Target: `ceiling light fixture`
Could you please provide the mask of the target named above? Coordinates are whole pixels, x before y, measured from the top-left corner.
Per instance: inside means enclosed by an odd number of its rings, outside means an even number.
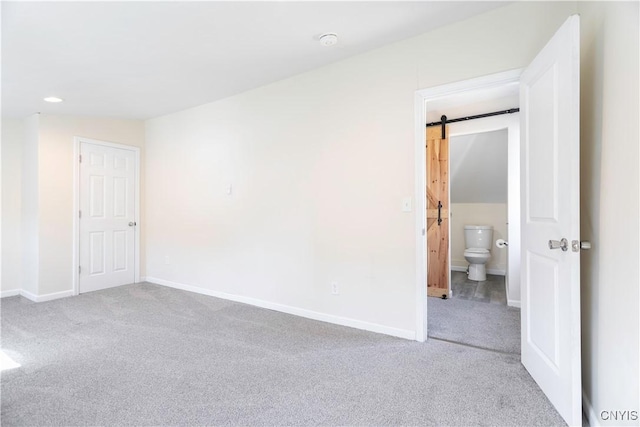
[[[322,45],[326,47],[332,46],[337,44],[338,40],[338,38],[337,34],[333,33],[325,33],[325,34],[320,35],[319,40],[321,44]]]
[[[63,101],[63,99],[56,97],[48,97],[44,98],[44,101],[52,103],[58,103]]]

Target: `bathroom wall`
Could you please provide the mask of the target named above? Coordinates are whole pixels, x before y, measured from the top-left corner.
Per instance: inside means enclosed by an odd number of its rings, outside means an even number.
[[[478,131],[474,133],[451,136],[450,152],[451,222],[451,269],[466,270],[468,264],[464,257],[465,244],[464,235],[464,225],[493,225],[493,241],[501,238],[507,240],[507,224],[508,220],[507,199],[508,166],[507,155],[508,133],[506,128],[488,132]],[[488,273],[505,275],[507,262],[507,250],[492,246],[490,259],[487,265]],[[457,129],[452,129],[452,135]]]
[[[493,237],[493,241],[501,238],[507,240],[507,203],[451,203],[451,268],[454,269],[466,270],[468,264],[464,257],[465,244],[464,237],[464,225],[468,224],[479,225],[490,225],[494,227]],[[507,262],[507,250],[498,248],[494,245],[491,250],[491,257],[487,265],[488,273],[505,275]]]

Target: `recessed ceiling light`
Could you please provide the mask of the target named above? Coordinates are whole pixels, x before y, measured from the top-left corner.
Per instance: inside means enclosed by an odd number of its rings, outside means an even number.
[[[333,33],[325,33],[325,34],[320,35],[319,40],[321,44],[322,45],[327,47],[332,46],[337,44],[338,40],[337,34]]]
[[[58,103],[63,101],[63,99],[56,97],[48,97],[44,98],[44,101],[52,103]]]

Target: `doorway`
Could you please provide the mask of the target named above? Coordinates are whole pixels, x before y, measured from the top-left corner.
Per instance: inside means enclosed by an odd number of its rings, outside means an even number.
[[[416,235],[416,279],[417,301],[416,320],[416,340],[425,341],[427,337],[427,290],[425,285],[427,281],[427,271],[426,208],[426,191],[427,183],[425,171],[426,147],[424,122],[434,122],[439,120],[443,113],[452,118],[474,114],[482,114],[493,109],[497,110],[512,108],[513,96],[518,91],[521,69],[509,71],[423,90],[416,93],[415,102],[416,140],[416,186],[415,190],[416,210],[416,228],[422,232]],[[519,175],[509,180],[515,184],[508,187],[509,197],[519,194]],[[508,163],[519,162],[519,142],[508,154]],[[519,216],[519,207],[513,202],[508,213],[509,218],[514,218],[510,225],[515,227],[515,221]],[[517,143],[519,136],[518,122],[513,117],[511,122],[517,126],[510,126],[509,138],[513,138]],[[496,126],[493,117],[476,121],[494,129],[505,128],[503,124]],[[463,133],[470,122],[461,122],[456,124],[456,133]],[[509,251],[519,247],[519,242],[509,244]],[[466,133],[482,132],[480,129],[467,130]],[[511,264],[510,268],[512,279],[516,272]],[[513,242],[514,233],[510,227],[509,234]],[[487,106],[487,99],[493,100]],[[517,295],[509,295],[510,300]]]
[[[74,145],[77,161],[74,170],[74,273],[74,294],[110,288],[139,281],[139,251],[140,241],[139,222],[140,201],[139,192],[139,173],[140,157],[139,148],[125,145],[81,138],[75,138]]]
[[[523,261],[521,266],[522,292],[521,362],[569,425],[581,423],[580,283],[580,251],[589,246],[580,242],[580,197],[579,186],[580,122],[579,99],[580,64],[579,60],[580,20],[579,15],[571,15],[524,70],[497,74],[417,92],[416,97],[416,161],[416,187],[417,227],[423,234],[417,237],[417,294],[416,339],[425,341],[427,328],[427,307],[425,286],[426,262],[425,219],[424,122],[430,102],[448,96],[461,96],[486,89],[495,89],[510,83],[519,84],[522,134],[520,155],[521,175],[521,247]]]
[[[520,354],[520,319],[519,300],[513,300],[519,293],[519,244],[515,244],[508,255],[510,237],[518,241],[520,224],[519,205],[519,117],[517,111],[511,113],[450,124],[449,136],[450,224],[450,273],[451,293],[448,299],[428,298],[429,337],[511,354]],[[512,89],[511,108],[518,108],[518,85]],[[490,107],[495,101],[486,96],[482,103]],[[473,241],[476,235],[481,235],[481,240]],[[477,256],[482,257],[482,264],[478,264]],[[510,205],[514,207],[509,218]]]
[[[521,304],[520,285],[520,236],[521,232],[520,197],[520,117],[518,112],[509,114],[500,115],[457,123],[451,125],[451,138],[459,142],[458,138],[472,138],[477,135],[487,138],[498,135],[506,137],[501,143],[506,145],[506,165],[506,189],[502,187],[500,196],[494,191],[483,196],[485,206],[474,206],[475,210],[485,210],[480,215],[480,221],[493,216],[492,212],[499,211],[503,207],[486,205],[506,204],[506,212],[504,216],[506,224],[495,224],[494,229],[491,252],[495,257],[488,262],[487,273],[492,274],[504,275],[507,306],[519,308]],[[504,98],[498,102],[518,105],[517,84],[508,89],[513,92],[508,101]],[[477,186],[481,184],[499,186],[498,182],[491,183],[488,179],[483,180],[475,177],[473,186]],[[476,204],[479,200],[477,196],[453,194],[456,201],[460,196]],[[464,244],[463,230],[457,230],[460,245]],[[454,268],[460,265],[461,257],[454,254]],[[499,249],[495,244],[498,239],[504,240],[507,244]],[[463,221],[469,218],[469,209],[465,209],[458,213],[464,215]],[[474,160],[480,161],[480,154],[472,154]],[[496,166],[495,162],[485,158],[486,162]],[[495,102],[488,99],[488,104]],[[506,190],[506,201],[503,197]],[[502,87],[501,91],[508,90]],[[497,172],[495,167],[492,172]]]

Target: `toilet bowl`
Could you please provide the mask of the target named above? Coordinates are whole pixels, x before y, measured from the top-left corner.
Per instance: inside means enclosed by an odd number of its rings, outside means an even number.
[[[476,248],[469,248],[464,251],[464,257],[469,264],[468,271],[468,276],[469,280],[480,281],[486,281],[486,269],[485,265],[491,257],[489,250]]]
[[[492,239],[493,229],[491,226],[475,225],[465,225],[464,230],[466,248],[464,252],[464,257],[469,264],[468,271],[468,276],[469,280],[480,281],[486,281],[486,270],[485,265],[491,257],[490,249],[492,246]]]

